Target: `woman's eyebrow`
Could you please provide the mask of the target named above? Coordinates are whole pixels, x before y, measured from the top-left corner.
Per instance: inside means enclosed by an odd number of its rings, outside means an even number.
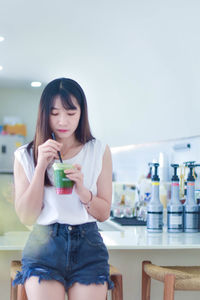
[[[77,107],[73,107],[75,108],[70,108],[66,110],[77,110]]]
[[[60,108],[55,107],[51,107],[51,110],[60,110]],[[69,108],[65,110],[77,110],[77,107],[73,107],[75,108]]]

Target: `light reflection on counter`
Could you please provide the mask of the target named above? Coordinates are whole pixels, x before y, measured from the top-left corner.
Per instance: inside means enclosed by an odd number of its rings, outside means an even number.
[[[173,233],[168,233],[165,231],[162,233],[148,233],[145,226],[137,226],[127,229],[122,230],[124,231],[106,231],[100,232],[108,249],[151,249],[200,249],[200,233],[179,233],[181,234]]]

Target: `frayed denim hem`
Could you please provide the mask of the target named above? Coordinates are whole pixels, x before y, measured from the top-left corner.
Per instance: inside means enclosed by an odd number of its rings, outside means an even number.
[[[81,278],[77,276],[67,283],[67,291],[74,283],[78,283],[86,285],[95,284],[104,284],[106,281],[108,284],[108,288],[109,290],[114,288],[114,284],[110,279],[109,274],[108,276],[100,275],[101,276],[92,277],[88,277],[88,279],[85,275],[84,278]]]
[[[19,271],[18,271],[14,280],[12,283],[13,287],[15,285],[21,284],[24,285],[25,281],[32,276],[34,276],[38,277],[38,281],[40,284],[41,280],[56,280],[63,284],[66,291],[66,285],[65,281],[62,276],[61,276],[57,273],[51,270],[45,268],[37,267],[33,267],[31,268],[25,268],[25,270]]]

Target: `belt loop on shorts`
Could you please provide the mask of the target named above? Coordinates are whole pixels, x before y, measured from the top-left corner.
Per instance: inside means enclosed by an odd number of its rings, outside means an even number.
[[[58,235],[59,225],[59,223],[55,223],[54,225],[53,223],[53,228],[52,233],[54,237]]]

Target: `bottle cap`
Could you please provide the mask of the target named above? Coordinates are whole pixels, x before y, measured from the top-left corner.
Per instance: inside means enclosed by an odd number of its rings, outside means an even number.
[[[149,163],[149,166],[153,166],[154,168],[154,172],[155,172],[152,177],[152,181],[160,181],[160,179],[158,175],[158,171],[159,163]]]
[[[179,178],[177,174],[177,168],[180,166],[177,164],[171,164],[171,165],[174,169],[174,173],[171,180],[174,181],[179,181]]]

